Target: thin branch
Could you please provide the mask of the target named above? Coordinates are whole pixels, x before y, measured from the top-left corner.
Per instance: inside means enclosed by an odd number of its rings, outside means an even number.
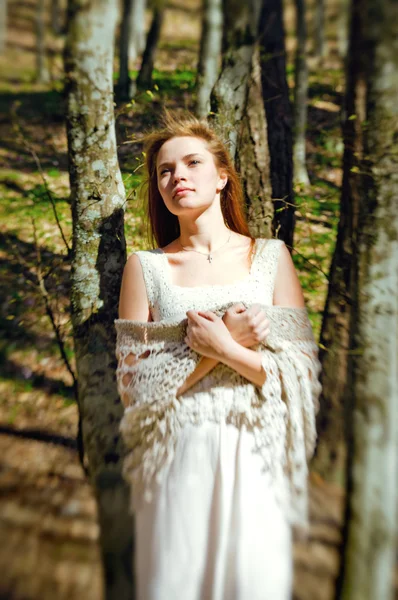
[[[38,156],[34,149],[31,147],[23,133],[21,127],[16,118],[17,117],[15,103],[14,103],[11,110],[12,118],[13,128],[22,144],[32,156],[35,162],[40,175],[48,198],[51,204],[58,229],[67,251],[68,257],[71,255],[71,250],[62,228],[58,215],[53,196],[48,186],[47,181]]]
[[[61,334],[59,325],[56,322],[54,314],[51,305],[48,292],[46,288],[42,272],[42,263],[40,247],[38,243],[36,226],[33,217],[32,219],[32,223],[34,239],[34,243],[36,251],[37,261],[37,271],[36,273],[39,287],[45,306],[46,312],[51,322],[56,338],[57,343],[63,360],[68,371],[71,375],[73,380],[73,386],[76,399],[78,398],[77,391],[77,380],[66,353],[64,341]]]

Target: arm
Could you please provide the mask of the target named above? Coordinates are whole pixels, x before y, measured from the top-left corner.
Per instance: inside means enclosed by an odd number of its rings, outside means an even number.
[[[268,320],[263,318],[263,312],[259,306],[254,304],[247,309],[241,302],[230,307],[225,313],[222,318],[233,339],[241,346],[247,348],[265,340],[269,332]],[[195,370],[178,390],[178,396],[186,391],[205,376],[220,362],[218,358],[214,358],[207,356],[202,356],[200,361]],[[202,316],[207,316],[213,313],[198,311]]]
[[[132,254],[128,259],[124,268],[119,299],[119,318],[124,319],[142,321],[150,321],[151,317],[144,279],[141,264],[137,254]]]
[[[243,346],[234,340],[227,340],[227,343],[221,346],[213,357],[204,356],[196,369],[179,390],[179,394],[185,391],[211,371],[218,362],[222,362],[232,368],[247,379],[257,385],[262,386],[266,379],[266,374],[262,365],[259,353]],[[285,244],[283,244],[280,252],[274,290],[273,304],[277,306],[300,307],[305,306],[302,290],[291,256]]]
[[[137,321],[150,321],[151,318],[146,290],[141,264],[138,255],[132,254],[128,259],[124,268],[119,299],[119,318]],[[135,354],[131,352],[123,358],[124,362],[130,366],[138,362],[143,358],[137,358]],[[121,393],[121,400],[125,408],[128,404],[128,396]],[[123,384],[127,385],[133,375],[125,374]],[[118,356],[119,366],[122,360]]]

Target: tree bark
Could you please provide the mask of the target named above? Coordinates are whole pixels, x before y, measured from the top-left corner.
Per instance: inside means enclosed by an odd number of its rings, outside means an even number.
[[[132,4],[129,19],[129,28],[128,57],[130,64],[135,63],[137,59],[142,53],[145,47],[145,42],[146,38],[145,33],[145,12],[147,3],[146,0],[131,0]]]
[[[267,125],[262,98],[261,80],[259,58],[259,48],[257,43],[253,53],[251,71],[248,82],[248,90],[236,160],[236,165],[239,172],[244,192],[248,223],[251,234],[257,237],[271,238],[272,234],[272,225],[274,213],[272,198],[270,176],[270,162],[267,135]]]
[[[274,216],[273,229],[276,236],[285,241],[288,247],[292,248],[295,222],[294,211],[293,178],[293,169],[292,116],[286,74],[286,54],[285,47],[282,5],[281,0],[263,0],[262,5],[259,28],[260,36],[260,58],[263,99],[267,123],[269,153],[271,158],[270,165],[270,170],[274,208]]]
[[[54,33],[54,34],[58,35],[61,33],[62,29],[61,23],[60,14],[61,13],[59,0],[51,0],[51,26]]]
[[[4,53],[6,43],[7,21],[7,0],[0,0],[0,54]]]
[[[69,19],[65,55],[68,148],[73,226],[73,254],[71,276],[71,296],[72,318],[78,380],[78,402],[83,424],[83,437],[90,478],[97,498],[107,600],[133,597],[132,549],[133,529],[132,520],[128,513],[129,489],[121,474],[121,463],[125,451],[118,430],[123,408],[119,399],[116,384],[115,330],[113,321],[116,317],[122,271],[126,258],[123,224],[125,193],[117,158],[113,105],[113,48],[118,4],[104,0],[69,0]]]
[[[159,40],[164,17],[164,1],[158,1],[155,7],[153,17],[148,35],[142,61],[141,67],[136,82],[137,88],[142,89],[150,87],[152,83],[152,76],[154,65],[155,53]]]
[[[327,52],[327,47],[325,33],[325,0],[316,0],[314,15],[314,55],[320,60],[325,59]]]
[[[204,0],[203,5],[202,31],[201,35],[200,50],[197,74],[197,85],[196,114],[200,117],[207,115],[210,109],[210,99],[211,91],[217,79],[221,55],[223,15],[222,8],[222,0]]]
[[[337,25],[337,46],[338,52],[341,58],[345,59],[347,54],[348,46],[349,28],[350,8],[350,4],[349,0],[340,0],[339,10],[338,13],[336,27]]]
[[[45,4],[44,0],[38,0],[36,16],[36,77],[38,82],[45,83],[49,81],[49,75],[46,63],[45,40],[45,24],[44,20],[45,10]]]
[[[341,600],[392,600],[394,596],[394,567],[396,558],[398,446],[398,295],[398,55],[398,39],[396,33],[398,7],[395,0],[353,0],[351,34],[352,68],[357,67],[358,79],[351,77],[348,93],[362,92],[358,97],[362,110],[355,115],[362,130],[357,177],[362,195],[359,211],[357,242],[354,255],[355,315],[351,336],[351,351],[348,365],[350,397],[348,416],[348,452],[346,526],[344,538],[344,561],[338,589]]]
[[[130,97],[130,89],[131,81],[129,75],[129,52],[130,34],[131,18],[132,4],[133,0],[123,0],[123,6],[120,32],[119,47],[119,70],[118,93],[120,100],[128,100]]]
[[[224,0],[223,10],[224,16],[222,63],[221,72],[211,94],[211,110],[216,116],[216,125],[228,140],[231,156],[235,159],[240,136],[242,135],[242,124],[247,98],[247,86],[251,71],[252,57],[257,36],[258,16],[260,7],[258,0],[252,0],[246,3],[239,0]]]
[[[294,144],[293,151],[294,173],[294,181],[308,187],[310,183],[306,166],[306,136],[307,114],[308,86],[308,71],[306,51],[306,44],[307,38],[305,16],[306,18],[306,7],[305,0],[296,0],[297,39],[297,43],[295,63],[295,80],[294,103]]]
[[[329,285],[320,338],[320,350],[322,394],[320,401],[320,410],[317,417],[318,442],[312,465],[325,479],[344,485],[346,473],[346,446],[345,425],[347,416],[344,398],[350,391],[347,387],[347,369],[353,313],[353,258],[356,241],[358,222],[358,215],[362,200],[362,190],[359,176],[360,166],[359,158],[363,153],[363,130],[361,123],[365,120],[364,101],[365,56],[361,56],[361,48],[356,44],[352,44],[347,65],[347,87],[344,110],[346,118],[343,128],[344,147],[342,192],[340,202],[340,216],[336,244],[329,277]],[[352,25],[358,28],[359,22],[356,16]]]

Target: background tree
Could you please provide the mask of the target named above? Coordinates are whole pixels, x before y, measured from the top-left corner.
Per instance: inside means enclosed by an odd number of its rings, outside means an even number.
[[[341,58],[345,59],[347,52],[348,48],[349,28],[350,8],[350,4],[349,0],[340,0],[340,7],[336,24],[337,30],[337,46],[338,52]]]
[[[116,317],[121,276],[126,257],[123,221],[125,198],[124,186],[118,165],[113,110],[113,50],[117,11],[116,3],[105,1],[70,0],[68,31],[65,50],[65,61],[67,112],[66,116],[73,230],[71,285],[72,320],[78,378],[78,402],[83,424],[83,437],[89,474],[97,498],[107,599],[133,598],[131,553],[133,528],[132,521],[128,514],[129,490],[121,475],[121,462],[124,450],[118,432],[118,426],[123,410],[116,387],[115,331],[113,322]]]
[[[359,215],[363,192],[359,175],[361,167],[359,159],[363,151],[363,129],[362,124],[365,120],[362,89],[362,82],[365,77],[365,67],[366,55],[361,56],[357,46],[353,45],[350,51],[347,75],[347,89],[343,110],[346,117],[343,128],[344,146],[342,188],[340,202],[340,217],[338,227],[336,244],[329,275],[329,284],[320,337],[320,347],[322,393],[319,412],[317,418],[318,442],[312,465],[324,478],[344,486],[347,450],[344,426],[347,417],[344,397],[351,392],[347,387],[347,369],[353,313],[353,265]],[[357,15],[353,26],[359,26]]]
[[[118,92],[118,97],[122,100],[126,100],[130,98],[131,91],[130,88],[131,82],[129,74],[129,52],[130,38],[131,16],[133,0],[123,0],[119,42],[119,69]]]
[[[60,0],[51,0],[51,28],[55,35],[59,35],[62,31],[61,18],[61,11]]]
[[[7,21],[7,0],[0,0],[0,53],[1,55],[4,51],[6,41]]]
[[[292,136],[292,113],[289,98],[289,93],[286,75],[286,62],[285,39],[283,20],[283,9],[281,0],[263,0],[261,9],[259,26],[260,44],[260,58],[263,101],[267,123],[268,142],[270,158],[270,173],[274,206],[274,215],[273,228],[276,235],[292,248],[295,221],[294,212],[293,177]]]
[[[306,49],[307,34],[306,31],[306,5],[305,0],[296,0],[296,20],[297,42],[295,62],[294,112],[294,145],[293,149],[294,171],[294,181],[309,187],[310,182],[307,171],[306,162],[306,136],[307,114],[308,86],[308,71]]]
[[[224,132],[228,139],[230,152],[233,158],[236,158],[238,143],[247,96],[247,86],[251,71],[252,59],[257,33],[259,6],[259,1],[253,0],[247,3],[242,3],[238,0],[224,0],[224,20],[222,50],[222,64],[220,74],[211,94],[211,110],[217,117],[217,122]]]
[[[156,49],[158,45],[162,26],[164,19],[164,0],[155,0],[155,3],[152,20],[146,41],[146,44],[139,73],[136,82],[137,89],[145,89],[151,86],[152,82],[152,78]]]
[[[43,83],[48,82],[49,76],[46,61],[45,33],[46,29],[45,22],[45,0],[38,0],[36,10],[36,77],[38,82]]]
[[[269,159],[266,121],[262,98],[258,43],[258,27],[261,4],[256,0],[248,4],[230,0],[224,2],[224,22],[221,72],[211,94],[211,108],[218,126],[228,141],[231,154],[240,173],[245,199],[249,227],[253,235],[270,237],[273,212],[271,198],[269,176]]]
[[[350,34],[348,96],[356,98],[358,111],[352,115],[359,124],[356,137],[358,169],[353,169],[348,161],[343,165],[348,179],[355,179],[355,187],[361,192],[353,259],[353,306],[355,317],[351,330],[348,366],[349,400],[347,415],[348,450],[346,526],[344,540],[344,561],[338,591],[342,600],[390,600],[394,597],[393,578],[396,557],[397,515],[398,382],[397,371],[398,341],[398,124],[398,45],[396,27],[398,20],[398,6],[395,0],[353,0],[351,29]]]
[[[325,31],[325,0],[316,0],[315,5],[313,28],[314,42],[314,54],[318,61],[322,61],[327,55],[327,45]]]
[[[203,0],[203,8],[202,25],[199,56],[197,71],[196,87],[197,91],[196,106],[196,115],[203,116],[207,115],[210,109],[210,99],[211,91],[217,79],[219,70],[222,43],[223,21],[222,0]]]
[[[145,13],[147,5],[147,0],[131,0],[131,10],[129,14],[129,41],[128,45],[129,59],[130,64],[134,64],[139,56],[140,57],[145,47],[146,34],[145,33]]]
[[[251,70],[247,85],[248,87],[236,158],[236,165],[239,171],[244,194],[248,221],[251,234],[257,237],[272,237],[272,228],[274,213],[270,175],[270,160],[267,135],[267,123],[263,104],[260,69],[259,46],[258,41],[254,47],[252,58]]]

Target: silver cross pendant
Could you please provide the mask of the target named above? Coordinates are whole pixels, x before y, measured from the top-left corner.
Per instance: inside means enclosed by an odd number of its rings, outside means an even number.
[[[209,253],[208,258],[209,263],[211,263],[212,262],[212,258],[210,254]]]

